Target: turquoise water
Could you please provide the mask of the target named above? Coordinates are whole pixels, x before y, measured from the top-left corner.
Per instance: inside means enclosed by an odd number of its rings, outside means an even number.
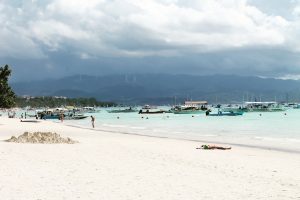
[[[151,136],[165,137],[177,139],[183,139],[194,140],[218,143],[225,143],[276,149],[291,151],[300,152],[300,126],[299,122],[300,116],[300,110],[295,109],[291,109],[284,112],[268,112],[260,113],[254,112],[250,113],[246,113],[242,116],[236,116],[208,117],[204,114],[192,115],[157,114],[158,115],[140,115],[136,113],[109,113],[103,108],[100,113],[93,114],[96,118],[95,129],[113,132],[118,132]],[[87,119],[81,121],[65,122],[68,124],[91,128],[90,118]]]
[[[194,140],[215,143],[222,143],[242,145],[276,149],[296,152],[300,152],[300,109],[291,109],[284,112],[266,112],[262,113],[254,112],[246,113],[242,116],[220,116],[222,117],[205,116],[205,114],[189,115],[162,114],[148,115],[140,115],[136,113],[108,113],[105,109],[101,109],[101,112],[85,115],[94,115],[96,119],[95,126],[95,130],[102,130],[110,132],[119,132],[129,134],[133,134],[180,139]],[[91,128],[91,123],[90,118],[82,120],[75,120],[63,122],[67,125],[77,126],[83,128]]]

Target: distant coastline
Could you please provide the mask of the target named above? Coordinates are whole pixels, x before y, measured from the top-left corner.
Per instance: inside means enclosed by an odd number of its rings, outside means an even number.
[[[269,78],[251,77],[231,75],[216,75],[204,76],[182,75],[152,74],[134,74],[130,75],[121,75],[91,76],[81,75],[68,77],[57,79],[48,79],[41,81],[15,82],[11,83],[11,85],[17,95],[21,96],[25,95],[34,96],[64,96],[70,98],[88,98],[93,97],[100,101],[114,102],[119,104],[136,105],[150,104],[161,105],[170,105],[192,99],[193,100],[199,99],[208,101],[210,104],[227,103],[239,103],[245,101],[273,101],[300,102],[300,81],[294,80],[286,80]]]

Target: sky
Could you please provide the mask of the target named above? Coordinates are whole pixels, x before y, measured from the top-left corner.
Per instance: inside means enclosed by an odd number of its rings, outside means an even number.
[[[62,77],[77,74],[84,74],[93,75],[145,73],[185,74],[203,75],[214,74],[233,74],[247,76],[271,77],[289,79],[300,79],[300,0],[149,0],[0,0],[0,65],[9,64],[13,71],[12,81],[19,81]]]

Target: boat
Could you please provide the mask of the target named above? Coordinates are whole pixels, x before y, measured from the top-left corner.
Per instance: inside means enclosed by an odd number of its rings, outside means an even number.
[[[28,119],[22,119],[21,122],[27,122],[38,123],[42,121]]]
[[[222,111],[225,112],[233,112],[237,113],[242,112],[248,112],[248,109],[246,107],[240,106],[237,106],[233,107],[226,107],[222,108]]]
[[[38,118],[43,119],[59,119],[60,117],[60,112],[57,112],[57,110],[51,109],[46,109],[48,110],[38,111],[37,110],[37,114]]]
[[[96,113],[100,112],[100,110],[96,110],[96,108],[94,107],[83,107],[82,110],[82,112],[87,113]]]
[[[206,116],[242,116],[244,112],[239,112],[227,111],[223,111],[219,110],[218,113],[214,113],[210,114],[210,111],[208,111],[206,112]]]
[[[171,111],[161,110],[147,110],[145,111],[141,109],[142,110],[139,110],[138,114],[158,114],[171,113]]]
[[[291,107],[294,109],[300,109],[300,104],[296,104]]]
[[[78,114],[74,113],[76,114],[71,113],[68,115],[64,115],[64,120],[78,120],[87,118],[89,116],[86,116],[82,114]]]
[[[26,113],[26,117],[37,117],[37,115],[35,114],[30,114]]]
[[[46,119],[44,120],[49,119],[60,119],[60,116],[58,115],[45,115],[43,116],[42,114],[40,118],[42,119]]]
[[[174,106],[171,110],[172,113],[177,114],[197,114],[204,113],[208,110],[207,107],[207,101],[186,101],[184,105],[182,105]]]
[[[131,113],[138,112],[138,110],[134,108],[130,107],[129,108],[123,109],[108,110],[107,112],[110,113]]]
[[[157,109],[157,107],[155,106],[151,106],[147,104],[143,106],[142,109],[144,110]]]
[[[281,105],[276,102],[245,102],[245,107],[247,110],[247,112],[278,112],[285,111],[288,109]]]
[[[58,120],[62,118],[62,114],[64,120],[73,120],[84,119],[88,117],[80,113],[75,112],[75,110],[71,111],[67,110],[68,109],[57,108],[55,109],[49,109],[42,111],[37,112],[37,114],[38,118],[43,119],[58,119]]]
[[[144,105],[138,112],[138,114],[160,114],[167,113],[171,113],[170,110],[165,110],[157,108],[156,106]]]

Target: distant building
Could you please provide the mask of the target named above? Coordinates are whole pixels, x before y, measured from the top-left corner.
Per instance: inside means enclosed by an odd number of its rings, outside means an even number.
[[[67,97],[63,96],[55,96],[52,98],[61,99],[67,99]]]

